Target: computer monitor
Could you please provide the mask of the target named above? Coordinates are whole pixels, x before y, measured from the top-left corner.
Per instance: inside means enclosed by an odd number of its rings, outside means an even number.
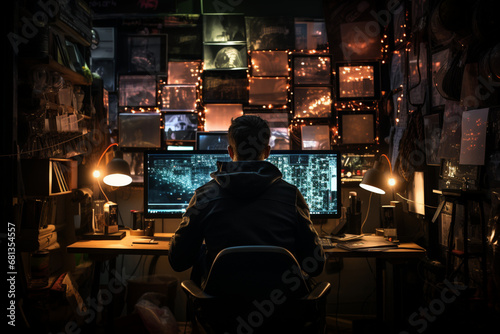
[[[185,211],[195,190],[210,180],[210,173],[216,171],[217,161],[230,161],[229,153],[218,151],[189,151],[183,152],[154,150],[144,152],[144,213],[146,218],[172,218],[181,217]],[[333,151],[299,151],[285,150],[283,151],[271,151],[271,155],[267,160],[279,168],[283,175],[284,180],[297,186],[303,195],[310,209],[311,218],[340,218],[341,207],[340,198],[340,173],[341,157],[339,152]]]
[[[227,131],[213,131],[211,132],[197,132],[196,146],[197,150],[214,150],[227,152],[228,140],[227,135]]]

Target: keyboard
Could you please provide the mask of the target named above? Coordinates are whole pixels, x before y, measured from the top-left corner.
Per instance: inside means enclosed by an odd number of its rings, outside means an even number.
[[[323,237],[321,237],[319,238],[321,246],[325,249],[335,248],[336,247],[336,243],[334,242],[329,238]]]

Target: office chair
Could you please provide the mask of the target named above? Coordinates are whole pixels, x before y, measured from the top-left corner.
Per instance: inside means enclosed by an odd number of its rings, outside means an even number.
[[[180,283],[188,298],[188,304],[194,326],[199,325],[207,333],[325,333],[326,298],[330,290],[330,282],[321,282],[310,289],[295,257],[286,249],[274,246],[238,246],[224,249],[215,258],[206,281],[200,286],[190,279]]]

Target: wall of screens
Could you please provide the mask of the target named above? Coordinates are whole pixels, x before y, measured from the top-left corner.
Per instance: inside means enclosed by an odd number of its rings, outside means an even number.
[[[379,97],[379,60],[349,62],[337,59],[330,49],[324,19],[245,16],[237,13],[206,13],[202,15],[168,18],[166,26],[146,34],[129,33],[130,27],[119,32],[107,27],[97,28],[105,36],[107,48],[95,51],[95,64],[102,67],[102,73],[114,72],[116,79],[112,80],[105,74],[111,101],[115,97],[114,111],[109,111],[112,118],[109,123],[116,128],[117,137],[124,151],[135,152],[146,149],[196,149],[208,145],[209,133],[214,133],[213,140],[220,140],[217,134],[227,131],[232,118],[248,114],[258,115],[268,121],[272,130],[271,145],[274,150],[318,150],[338,149],[348,152],[375,148],[378,142],[376,101]],[[363,119],[363,128],[374,129],[361,138],[352,138],[353,122],[359,127],[357,119]],[[133,134],[146,134],[152,138],[136,143],[132,142]],[[133,21],[130,25],[154,25],[156,21],[145,19],[139,23]],[[132,122],[142,118],[151,120],[145,132],[143,122]],[[112,60],[117,53],[127,55],[122,59]],[[142,114],[143,118],[132,116]]]

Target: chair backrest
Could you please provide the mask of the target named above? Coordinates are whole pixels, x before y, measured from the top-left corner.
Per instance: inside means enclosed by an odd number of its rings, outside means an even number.
[[[290,298],[300,298],[306,296],[309,291],[299,265],[292,253],[282,247],[272,246],[237,246],[224,249],[218,254],[213,263],[203,289],[206,293],[213,296],[246,299],[254,299],[275,297]]]

